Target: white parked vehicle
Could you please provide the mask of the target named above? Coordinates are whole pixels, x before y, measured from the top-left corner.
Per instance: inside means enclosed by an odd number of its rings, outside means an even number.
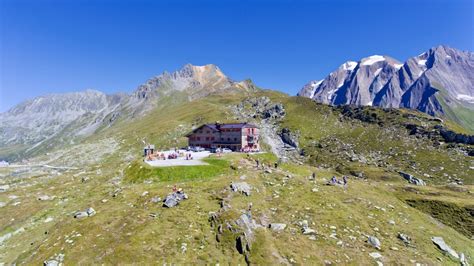
[[[233,151],[227,148],[222,148],[221,151],[223,153],[230,153]]]

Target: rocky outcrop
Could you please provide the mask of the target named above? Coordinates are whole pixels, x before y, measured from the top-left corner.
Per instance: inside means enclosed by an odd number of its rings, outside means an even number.
[[[432,237],[432,241],[439,249],[453,257],[457,259],[459,259],[459,256],[457,252],[445,243],[444,239],[441,237]]]
[[[230,186],[233,192],[239,192],[247,196],[250,196],[251,190],[252,188],[248,183],[244,182],[232,182]]]
[[[163,202],[163,207],[171,208],[176,206],[183,200],[188,199],[188,195],[181,191],[176,191],[178,192],[173,192],[167,195]]]
[[[422,179],[414,177],[413,175],[403,172],[400,171],[399,174],[410,183],[416,185],[421,186],[425,186],[426,184]]]
[[[300,158],[300,153],[298,147],[298,138],[296,134],[287,128],[280,129],[279,123],[285,116],[285,109],[282,104],[273,102],[267,97],[254,97],[252,98],[248,98],[232,108],[235,117],[239,120],[250,121],[260,127],[260,134],[264,140],[270,147],[272,152],[276,155],[283,161],[289,161],[287,160],[298,161]]]
[[[474,145],[474,135],[469,135],[461,134],[442,128],[439,131],[441,135],[444,139],[446,142],[461,143],[465,144]]]
[[[283,128],[279,133],[279,135],[283,142],[288,145],[294,148],[298,148],[298,139],[296,135],[291,130],[287,128]]]

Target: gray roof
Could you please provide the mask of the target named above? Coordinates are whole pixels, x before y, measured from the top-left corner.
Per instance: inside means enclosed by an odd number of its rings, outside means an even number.
[[[244,122],[246,123],[230,123],[224,124],[226,123],[221,124],[217,123],[207,124],[205,124],[195,129],[190,133],[185,136],[189,136],[191,134],[204,127],[208,127],[215,131],[219,131],[222,129],[242,128],[258,128],[256,125],[248,123]]]

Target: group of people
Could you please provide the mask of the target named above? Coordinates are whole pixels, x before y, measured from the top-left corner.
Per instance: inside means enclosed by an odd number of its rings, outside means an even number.
[[[337,176],[333,176],[329,182],[328,181],[328,185],[343,185],[345,189],[346,187],[347,189],[348,183],[348,178],[345,174],[342,179],[343,180],[339,180],[335,177]]]
[[[245,148],[241,148],[240,151],[240,152],[245,153],[249,153],[258,152],[261,150],[257,149],[256,149],[248,147],[243,147]]]
[[[192,153],[190,152],[183,152],[175,150],[175,151],[168,154],[167,154],[164,152],[159,152],[148,154],[146,158],[147,161],[160,160],[165,160],[176,159],[180,157],[184,157],[186,161],[187,160],[192,160],[193,158]]]

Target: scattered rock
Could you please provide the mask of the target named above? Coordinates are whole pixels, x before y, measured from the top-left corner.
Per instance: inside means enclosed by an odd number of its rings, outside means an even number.
[[[276,232],[283,231],[286,227],[287,225],[282,223],[271,223],[268,227],[274,231],[278,231]]]
[[[141,196],[143,197],[149,194],[149,192],[148,191],[144,191]]]
[[[459,256],[461,258],[459,258],[461,265],[462,266],[469,266],[469,263],[468,263],[466,258],[464,254],[465,253],[460,253]]]
[[[236,183],[232,182],[230,186],[233,192],[239,192],[247,196],[250,196],[251,190],[252,188],[248,183],[244,182],[238,182]]]
[[[79,211],[74,214],[74,218],[78,219],[88,217],[94,216],[96,213],[96,212],[91,206],[84,211]]]
[[[441,237],[432,237],[432,241],[439,249],[457,259],[459,259],[459,257],[458,253],[445,243],[444,239]]]
[[[46,266],[59,266],[63,265],[63,263],[65,255],[61,253],[61,254],[55,255],[49,259],[45,261],[44,261],[43,265]]]
[[[1,185],[0,188],[0,193],[3,192],[5,192],[10,189],[10,186],[8,185]]]
[[[149,200],[153,203],[157,203],[162,201],[161,197],[154,197]]]
[[[397,238],[403,241],[403,242],[406,246],[410,245],[411,241],[411,238],[405,234],[401,233],[399,233],[397,237],[399,237]]]
[[[5,207],[7,204],[4,202],[0,202],[0,208]]]
[[[387,222],[391,225],[395,225],[395,221],[394,220],[390,220]]]
[[[176,191],[178,192],[175,192],[168,194],[164,201],[163,206],[169,208],[174,207],[179,204],[179,202],[183,200],[188,199],[188,197],[185,193],[181,191]]]
[[[86,211],[89,217],[90,216],[94,216],[96,213],[96,211],[91,207],[89,207]]]
[[[181,248],[181,253],[185,253],[187,250],[187,244],[186,243],[182,243]]]
[[[302,231],[303,235],[315,235],[317,234],[316,230],[309,228],[303,228]]]
[[[53,197],[55,196],[51,197],[47,195],[42,195],[38,197],[38,200],[43,201],[47,201],[52,200],[55,198]]]
[[[370,255],[373,259],[377,260],[382,258],[383,257],[380,253],[376,252],[371,252],[373,253],[369,253],[369,257]]]
[[[426,186],[426,184],[422,179],[414,177],[413,175],[403,172],[400,171],[399,174],[409,182],[409,183],[414,184],[420,186]]]
[[[379,239],[373,236],[369,236],[368,239],[368,243],[375,248],[380,250],[381,248],[381,243]]]

